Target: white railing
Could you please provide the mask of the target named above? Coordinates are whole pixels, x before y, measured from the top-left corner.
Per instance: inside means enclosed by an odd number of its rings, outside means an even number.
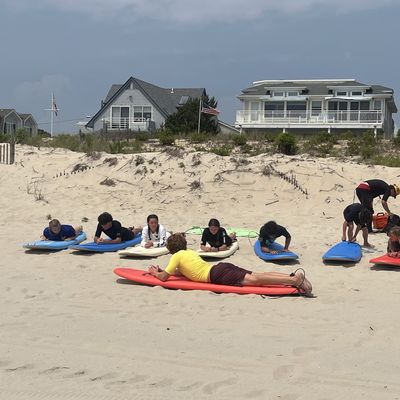
[[[15,144],[11,143],[0,143],[0,163],[5,164],[12,164],[14,163],[15,155]]]
[[[236,112],[236,125],[247,124],[278,124],[282,123],[293,124],[325,124],[329,125],[334,124],[381,124],[383,121],[382,111],[376,111],[372,110],[368,111],[324,111],[320,112],[316,111],[272,111],[262,110],[258,111],[240,110]]]
[[[124,130],[133,129],[131,130],[140,129],[146,129],[150,120],[142,117],[130,117],[132,118],[126,117],[114,117],[112,118],[107,118],[103,119],[103,123],[107,126],[108,129],[120,130]]]

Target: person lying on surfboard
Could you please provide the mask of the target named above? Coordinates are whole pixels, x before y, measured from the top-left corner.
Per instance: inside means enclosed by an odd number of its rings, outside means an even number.
[[[201,243],[200,249],[204,251],[209,252],[223,251],[228,249],[236,239],[236,235],[234,232],[228,235],[225,229],[219,225],[221,224],[216,218],[211,218],[208,224],[208,228],[205,228],[202,234]]]
[[[284,247],[283,252],[289,252],[289,247],[291,240],[291,236],[287,230],[283,226],[279,225],[274,221],[269,221],[263,225],[260,230],[259,240],[261,243],[261,250],[266,253],[277,254],[278,252],[274,250],[270,250],[268,246],[272,244],[278,237],[285,236],[285,243]]]
[[[65,225],[60,223],[59,219],[53,219],[49,222],[49,226],[45,228],[41,237],[42,240],[58,241],[62,241],[73,240],[78,235],[82,232],[82,226],[78,226],[74,227],[70,225]]]
[[[117,220],[113,220],[112,215],[107,212],[104,212],[98,216],[98,225],[95,234],[94,238],[94,242],[100,244],[107,244],[120,243],[126,241],[132,240],[136,235],[142,231],[141,227],[136,228],[132,227],[128,228],[122,227],[121,223]],[[101,234],[104,232],[110,239],[105,239],[101,238]]]
[[[183,276],[192,281],[234,286],[253,286],[276,285],[284,285],[293,286],[303,291],[306,296],[312,296],[312,285],[306,278],[303,270],[299,269],[290,274],[271,272],[253,272],[229,263],[220,262],[214,266],[202,259],[196,251],[187,249],[187,242],[184,236],[180,233],[174,233],[167,240],[167,248],[172,255],[167,267],[163,270],[157,265],[153,265],[148,268],[148,273],[162,281],[166,281],[171,275],[178,276]]]
[[[170,236],[170,233],[166,231],[165,227],[159,223],[158,216],[154,214],[150,214],[147,218],[147,226],[143,227],[142,236],[141,246],[145,248],[160,247],[165,247],[167,238]]]
[[[389,256],[392,257],[396,258],[400,258],[400,227],[396,226],[392,228],[391,229],[388,233],[389,238],[387,250]]]
[[[343,224],[342,231],[342,241],[346,241],[346,237],[349,242],[355,242],[358,234],[360,230],[362,231],[364,243],[363,246],[368,247],[373,247],[368,241],[368,227],[372,221],[372,212],[360,203],[355,203],[349,205],[344,209],[343,214],[345,220]],[[356,224],[356,230],[353,235],[354,224]]]

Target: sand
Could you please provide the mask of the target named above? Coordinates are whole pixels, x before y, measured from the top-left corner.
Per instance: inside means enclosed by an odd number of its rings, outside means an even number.
[[[321,262],[321,255],[341,238],[342,211],[353,199],[355,184],[362,179],[380,178],[392,183],[399,180],[400,169],[364,165],[349,161],[280,156],[226,157],[202,153],[119,155],[101,154],[97,160],[80,153],[18,146],[15,166],[0,165],[2,225],[0,232],[1,257],[0,318],[0,399],[287,399],[400,399],[398,368],[400,350],[398,309],[400,304],[399,269],[372,268],[368,260],[385,252],[387,237],[383,234],[373,234],[370,240],[377,250],[366,252],[359,264],[327,266]],[[126,226],[144,224],[148,213],[157,213],[162,224],[174,231],[185,230],[195,225],[205,226],[211,217],[218,217],[223,225],[257,229],[270,218],[287,227],[293,238],[291,248],[301,257],[298,265],[279,265],[263,262],[254,255],[252,248],[255,239],[239,238],[240,250],[227,260],[255,271],[292,271],[301,265],[314,285],[315,298],[290,297],[274,298],[165,290],[121,283],[112,271],[117,266],[144,269],[153,262],[165,267],[170,255],[153,260],[120,259],[117,254],[82,255],[67,251],[52,253],[25,252],[21,244],[39,237],[50,216],[65,223],[78,224],[85,218],[84,228],[90,238],[95,231],[97,215],[106,210]],[[278,172],[294,174],[297,180],[294,185],[275,174],[265,175],[269,164]],[[76,174],[70,173],[79,162],[89,168]],[[395,213],[400,213],[399,202],[391,198],[389,204]],[[189,236],[191,248],[198,248],[199,236]],[[107,179],[116,186],[100,185]],[[381,211],[378,200],[374,209]]]

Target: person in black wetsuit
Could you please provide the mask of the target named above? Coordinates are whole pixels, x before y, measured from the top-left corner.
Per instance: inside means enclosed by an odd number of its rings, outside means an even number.
[[[366,247],[372,247],[372,245],[368,243],[368,224],[370,224],[372,220],[372,212],[360,203],[356,203],[348,205],[344,210],[343,215],[345,220],[343,226],[342,240],[346,242],[346,235],[349,242],[355,242],[358,234],[361,229],[363,233],[364,244],[362,244]],[[353,235],[354,224],[356,224],[356,230]]]
[[[283,251],[287,252],[289,251],[289,247],[291,240],[291,236],[287,230],[283,226],[279,225],[274,221],[269,221],[261,227],[260,231],[259,240],[261,243],[261,251],[268,253],[275,254],[278,252],[270,249],[269,246],[271,244],[279,237],[284,236],[285,238],[285,245]]]
[[[220,223],[216,218],[211,218],[208,224],[208,228],[205,228],[202,234],[201,243],[201,250],[210,252],[221,251],[227,250],[232,244],[234,239],[236,241],[236,234],[234,233],[228,234],[224,228],[220,226]]]
[[[105,212],[100,214],[98,218],[98,224],[94,238],[94,241],[99,244],[105,244],[118,243],[131,240],[135,237],[136,234],[140,233],[142,229],[141,227],[137,228],[132,227],[128,228],[123,227],[119,221],[113,219],[111,214]],[[110,239],[105,239],[101,238],[101,233],[105,233]]]

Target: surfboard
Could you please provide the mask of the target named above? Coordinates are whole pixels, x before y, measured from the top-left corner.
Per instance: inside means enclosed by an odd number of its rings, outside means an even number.
[[[44,240],[29,242],[23,244],[23,248],[31,250],[53,250],[53,251],[66,249],[72,245],[77,245],[85,240],[86,240],[86,234],[82,231],[74,240],[64,241],[54,241]]]
[[[121,256],[126,257],[156,257],[168,254],[169,253],[168,249],[164,246],[163,247],[159,247],[145,248],[139,245],[134,247],[128,248],[124,250],[121,250],[117,253]]]
[[[113,252],[137,245],[141,240],[141,235],[139,234],[132,240],[119,243],[107,244],[99,244],[92,242],[70,246],[69,249],[78,251],[103,253],[106,252]]]
[[[323,261],[331,261],[336,262],[334,261],[351,262],[357,262],[361,260],[362,254],[362,250],[360,245],[356,243],[347,242],[343,241],[336,244],[329,249],[323,256]]]
[[[235,253],[239,248],[239,244],[236,240],[227,250],[214,252],[208,252],[201,250],[202,249],[197,250],[198,254],[203,258],[215,258],[219,259],[228,257]]]
[[[218,293],[256,294],[263,295],[295,295],[301,293],[296,287],[280,285],[268,286],[232,286],[190,281],[183,277],[179,277],[171,276],[167,281],[163,282],[147,273],[146,271],[128,268],[117,268],[113,270],[115,274],[121,277],[134,282],[151,286],[160,286],[171,289],[194,290],[201,290],[210,291]]]
[[[254,251],[257,256],[265,261],[274,261],[289,260],[293,260],[298,259],[298,255],[296,253],[290,252],[283,252],[284,246],[278,243],[274,242],[270,245],[267,247],[270,249],[279,252],[276,254],[267,253],[261,250],[261,242],[257,240],[254,245]]]
[[[243,228],[225,228],[228,234],[235,232],[237,237],[244,237],[253,238],[258,237],[258,233],[255,230]],[[204,228],[198,227],[193,227],[186,231],[187,234],[199,235],[202,235]]]
[[[380,256],[372,259],[371,258],[369,262],[374,264],[379,265],[395,266],[400,267],[400,258],[391,257],[386,254],[387,255]]]

